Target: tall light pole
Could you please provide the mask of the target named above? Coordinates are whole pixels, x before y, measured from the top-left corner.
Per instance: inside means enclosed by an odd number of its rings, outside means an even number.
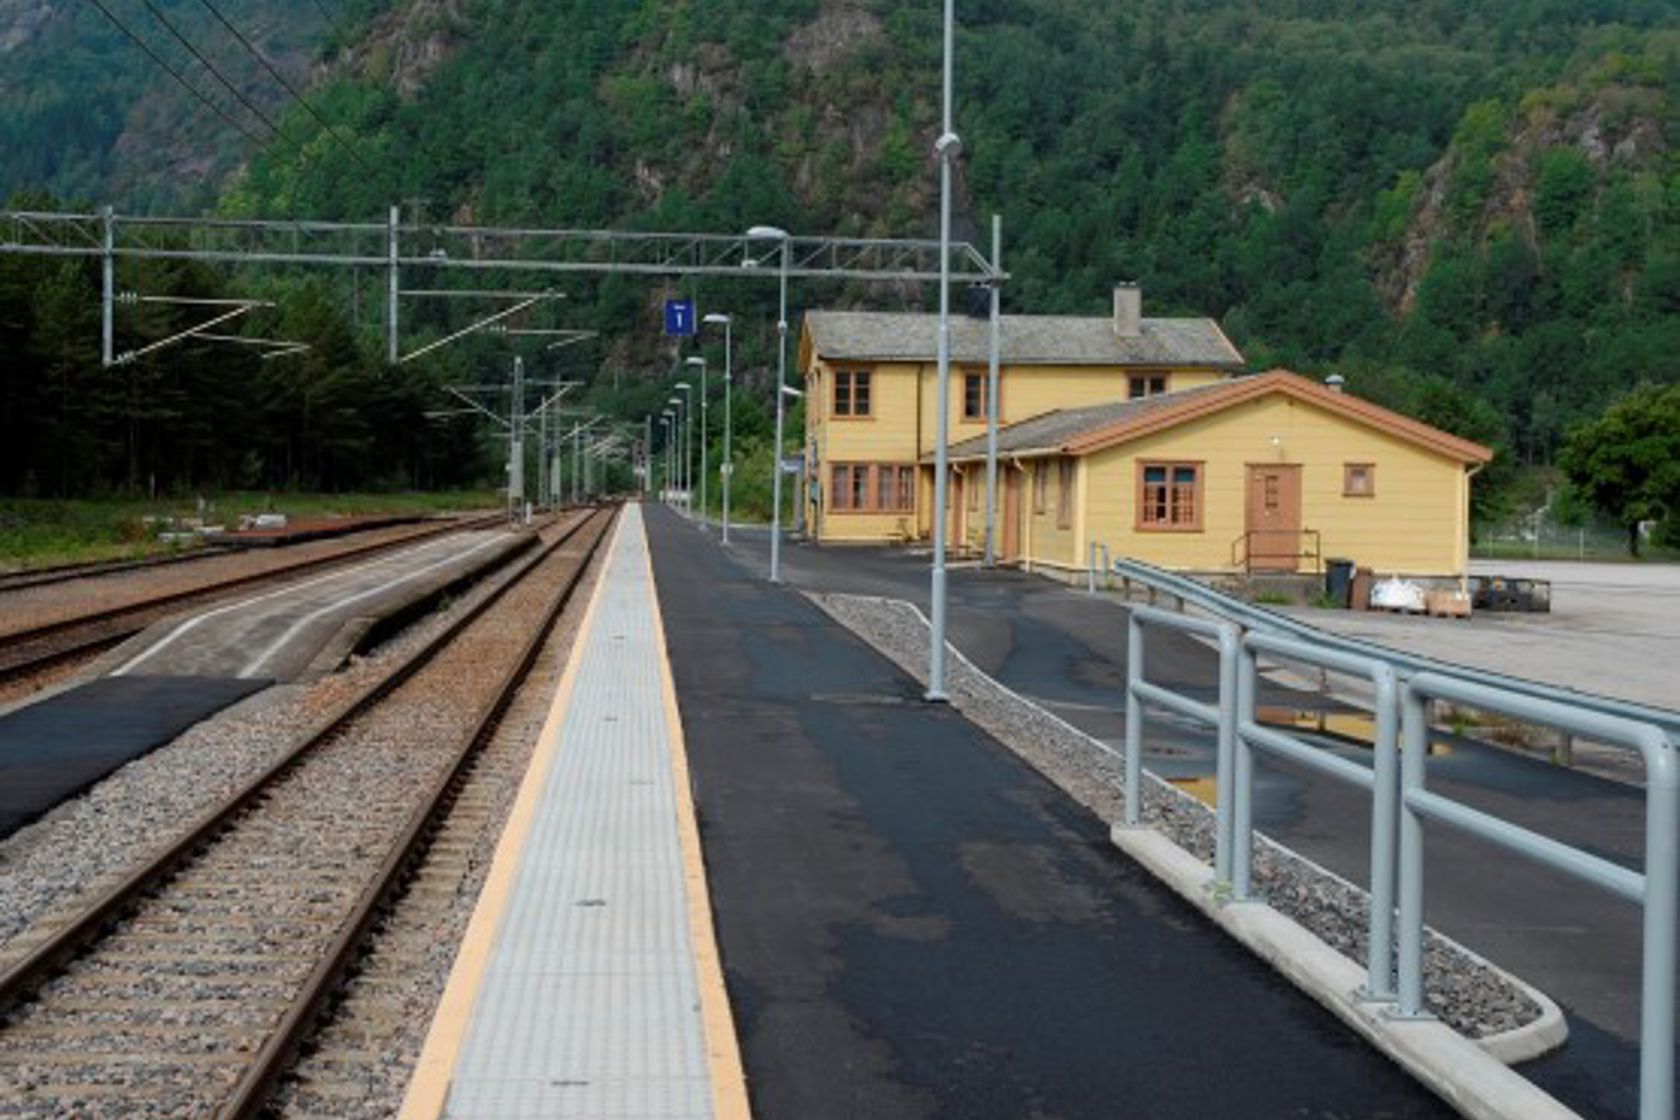
[[[996,531],[999,421],[1000,417],[1001,281],[994,278],[990,284],[990,323],[987,416],[986,507],[984,564],[989,568],[996,564]],[[993,214],[992,268],[1001,272],[1002,217],[998,214]]]
[[[653,418],[650,413],[644,420],[643,432],[642,477],[642,493],[645,501],[648,495],[653,492],[653,471],[652,450]]]
[[[961,141],[953,129],[954,0],[944,0],[943,130],[935,145],[941,169],[939,317],[937,347],[937,423],[935,457],[930,646],[927,700],[943,702],[949,698],[945,688],[946,572],[946,534],[950,392],[950,264],[952,163],[960,151]]]
[[[773,459],[773,515],[769,578],[772,583],[780,583],[779,559],[781,534],[781,492],[782,462],[785,416],[784,397],[787,337],[788,329],[787,306],[788,273],[791,250],[791,238],[785,230],[771,226],[754,226],[747,231],[748,238],[779,240],[781,244],[779,317],[778,322],[778,371]]]
[[[728,545],[730,526],[730,496],[731,478],[733,471],[732,446],[732,320],[728,313],[710,313],[703,318],[702,323],[724,326],[726,335],[725,346],[725,418],[722,472],[722,542]]]
[[[707,364],[705,358],[700,356],[690,356],[685,361],[686,365],[698,367],[700,374],[700,493],[701,528],[704,529],[706,513],[708,509],[708,425],[709,405],[706,374]]]
[[[682,452],[681,450],[684,499],[684,508],[689,514],[693,512],[693,403],[693,386],[684,380],[674,383],[674,388],[682,391],[683,418]]]
[[[682,444],[682,399],[678,397],[668,398],[667,404],[671,406],[672,422],[672,462],[677,494],[685,491],[682,462],[683,453]]]
[[[672,478],[675,459],[673,451],[675,414],[674,410],[666,408],[661,415],[661,420],[664,430],[664,450],[665,454],[664,475],[664,487],[666,504],[671,504]]]

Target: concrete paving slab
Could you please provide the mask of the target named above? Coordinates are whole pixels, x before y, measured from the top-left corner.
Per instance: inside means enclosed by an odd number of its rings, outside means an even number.
[[[467,1120],[582,1117],[619,1120],[741,1117],[720,1101],[741,1097],[737,1065],[732,1089],[720,1082],[718,1029],[706,1009],[708,990],[722,1003],[721,977],[701,964],[700,945],[710,943],[709,921],[697,930],[691,892],[705,890],[679,761],[681,733],[669,695],[663,643],[640,513],[634,505],[625,510],[542,744],[505,836],[402,1113]],[[432,1071],[448,1069],[447,1092]]]
[[[318,654],[353,620],[392,615],[488,568],[528,542],[530,538],[499,530],[451,535],[155,625],[104,660],[110,675],[195,676],[292,680],[310,668]]]
[[[1302,608],[1282,608],[1283,612],[1331,632],[1469,666],[1680,711],[1680,565],[1478,561],[1471,566],[1474,573],[1551,580],[1553,589],[1552,612],[1534,614],[1480,613],[1468,620]]]

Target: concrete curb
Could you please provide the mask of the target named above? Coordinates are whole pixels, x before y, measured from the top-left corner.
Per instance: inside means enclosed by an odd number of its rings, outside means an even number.
[[[1114,844],[1226,931],[1463,1114],[1481,1120],[1565,1120],[1579,1115],[1504,1065],[1485,1043],[1478,1045],[1436,1020],[1406,1021],[1388,1017],[1379,1006],[1360,1001],[1356,994],[1365,977],[1362,969],[1296,923],[1261,903],[1223,903],[1218,900],[1213,872],[1153,829],[1112,826]],[[1556,1013],[1549,1000],[1543,1006]]]

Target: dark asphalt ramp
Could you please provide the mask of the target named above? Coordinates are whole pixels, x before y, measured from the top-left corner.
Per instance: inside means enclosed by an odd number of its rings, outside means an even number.
[[[756,1116],[771,1120],[924,1117],[1412,1117],[1453,1115],[1445,1106],[1113,848],[1103,824],[953,710],[921,703],[916,684],[794,592],[754,578],[666,510],[648,511],[656,575],[690,759],[719,940]]]
[[[6,836],[126,763],[166,743],[205,718],[272,683],[264,679],[128,676],[99,678],[0,717],[0,836]]]

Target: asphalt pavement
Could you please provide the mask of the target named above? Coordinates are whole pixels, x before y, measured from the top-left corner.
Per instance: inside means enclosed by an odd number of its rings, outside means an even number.
[[[240,699],[273,683],[269,680],[192,677],[127,677],[96,679],[0,716],[0,837],[13,832],[126,763],[175,738],[192,725]]]
[[[646,519],[691,767],[717,930],[756,1115],[767,1118],[880,1117],[1403,1117],[1451,1115],[1440,1102],[1112,847],[1104,824],[951,708],[922,701],[916,683],[790,588],[771,586],[669,511],[653,505]]]
[[[1426,831],[1426,917],[1431,924],[1539,987],[1561,1004],[1569,1018],[1572,1039],[1559,1051],[1522,1066],[1523,1073],[1587,1116],[1618,1117],[1637,1115],[1638,1015],[1641,928],[1638,910],[1586,886],[1434,825]],[[982,571],[970,564],[949,570],[949,638],[985,672],[1097,737],[1118,746],[1123,732],[1126,629],[1123,603],[1015,570]],[[1431,789],[1633,867],[1643,864],[1643,791],[1459,737],[1446,734],[1428,766]],[[1256,825],[1270,836],[1359,884],[1368,878],[1369,803],[1361,792],[1262,757],[1257,770]],[[789,587],[896,597],[928,607],[928,556],[908,550],[817,546],[784,540],[781,573]],[[1169,778],[1208,776],[1213,772],[1213,737],[1159,723],[1153,726],[1146,765]],[[1214,655],[1196,643],[1150,639],[1150,679],[1210,696],[1215,678]],[[736,529],[730,547],[735,558],[761,575],[767,570],[768,533],[760,529]],[[1270,687],[1262,701],[1309,708],[1323,704],[1322,697]],[[1325,748],[1368,765],[1368,750],[1326,742]],[[1521,674],[1521,650],[1513,650],[1505,671]]]

